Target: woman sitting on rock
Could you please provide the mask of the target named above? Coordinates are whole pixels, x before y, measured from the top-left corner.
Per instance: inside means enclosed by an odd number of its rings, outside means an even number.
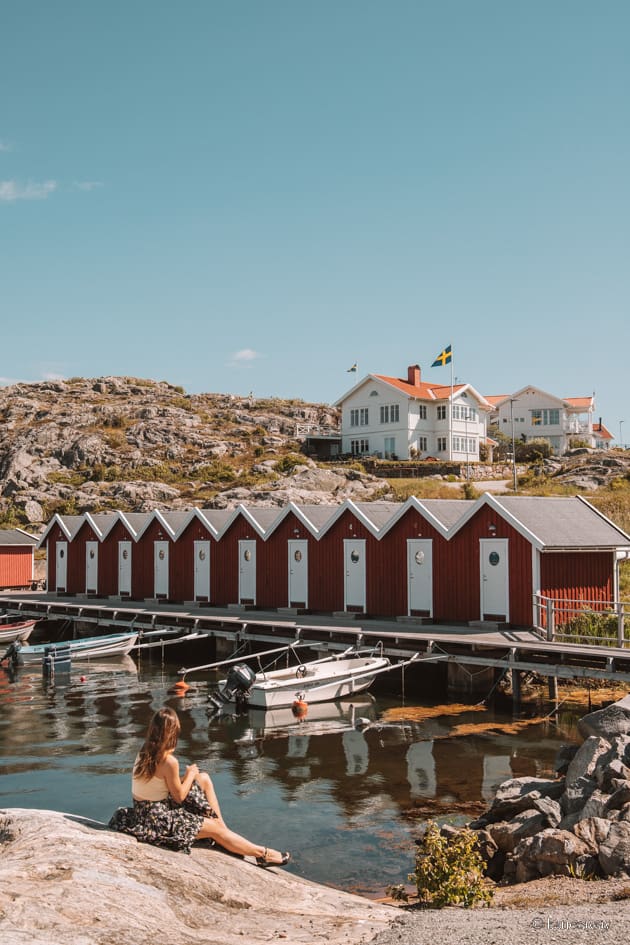
[[[188,852],[195,840],[210,839],[228,851],[243,856],[253,856],[260,867],[286,865],[291,855],[251,842],[229,829],[222,818],[217,798],[209,774],[200,772],[196,763],[187,767],[183,779],[179,778],[179,765],[173,754],[180,731],[179,718],[173,709],[165,707],[155,713],[149,725],[145,740],[134,762],[132,781],[133,808],[119,808],[110,820],[109,827],[131,834],[141,841]]]

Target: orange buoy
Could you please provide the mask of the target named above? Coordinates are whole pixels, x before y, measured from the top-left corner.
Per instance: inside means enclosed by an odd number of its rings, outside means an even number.
[[[172,686],[170,691],[178,695],[184,695],[190,687],[184,679],[178,681]]]
[[[302,717],[306,715],[308,710],[308,706],[307,702],[301,699],[296,699],[292,705],[292,711],[294,715],[298,717]]]

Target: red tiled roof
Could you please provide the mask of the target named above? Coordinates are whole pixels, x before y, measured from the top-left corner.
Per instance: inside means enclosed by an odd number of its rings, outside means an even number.
[[[590,397],[563,398],[566,402],[572,406],[577,407],[587,408],[591,406],[593,402],[593,396],[588,396]]]
[[[428,400],[441,400],[450,398],[451,389],[450,386],[440,385],[437,386],[422,382],[418,385],[412,385],[406,380],[375,374],[374,377],[398,389],[409,397],[414,398]],[[453,387],[454,391],[461,390],[465,385],[458,384]]]
[[[510,396],[507,394],[503,395],[484,395],[485,399],[493,406],[495,406],[502,401],[508,398]]]
[[[593,423],[593,433],[599,434],[601,438],[613,440],[613,436],[603,424],[597,423]]]

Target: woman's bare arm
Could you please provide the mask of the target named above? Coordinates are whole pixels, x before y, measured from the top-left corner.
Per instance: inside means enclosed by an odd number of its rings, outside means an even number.
[[[180,778],[179,771],[179,765],[176,759],[172,755],[168,755],[158,767],[156,773],[165,780],[169,793],[175,802],[179,804],[183,802],[187,796],[198,773],[198,768],[195,764],[188,766],[183,779]]]

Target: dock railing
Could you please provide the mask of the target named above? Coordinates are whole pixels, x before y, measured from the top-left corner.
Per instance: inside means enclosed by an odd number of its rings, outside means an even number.
[[[547,597],[537,593],[534,597],[534,629],[544,641],[558,643],[576,643],[584,645],[626,648],[630,647],[630,603],[622,601],[598,601],[562,599]]]

